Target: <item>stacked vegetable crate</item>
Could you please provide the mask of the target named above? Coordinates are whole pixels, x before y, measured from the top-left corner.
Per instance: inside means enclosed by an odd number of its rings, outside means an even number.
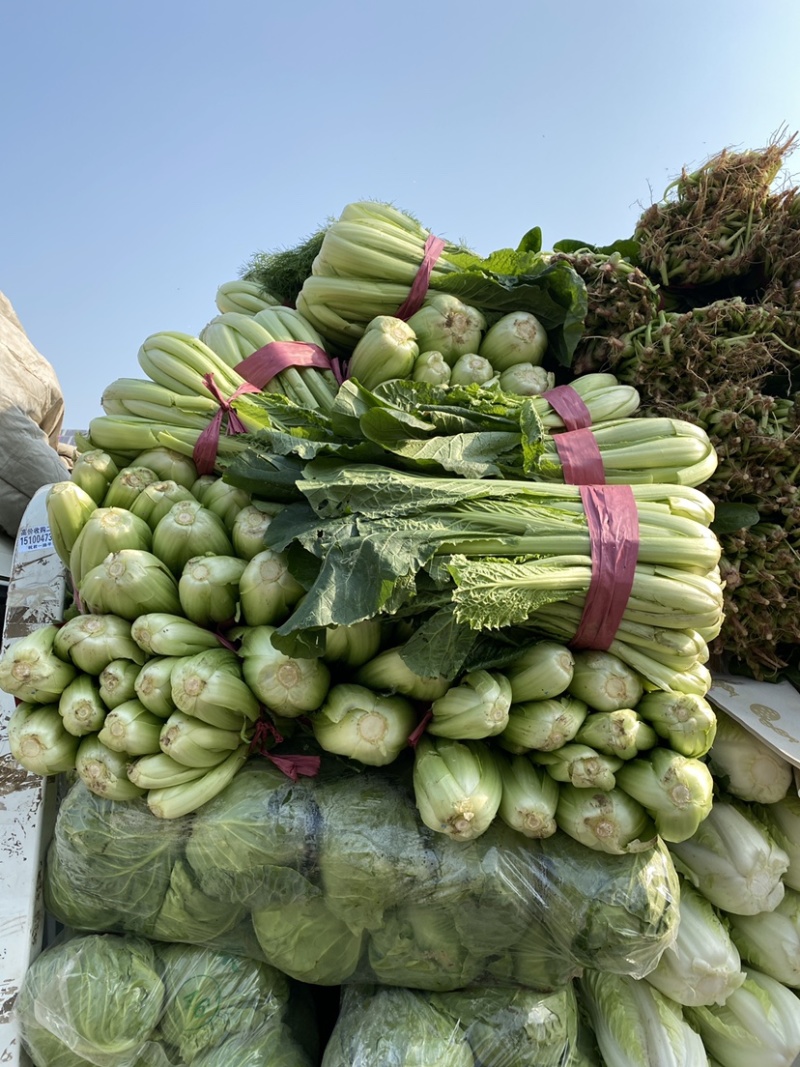
[[[744,751],[769,763],[769,795],[750,796],[727,755],[734,727],[710,709],[707,647],[723,633],[723,589],[710,499],[698,488],[715,476],[718,456],[705,429],[676,414],[639,416],[640,392],[588,361],[613,344],[621,315],[590,282],[610,280],[637,298],[622,311],[635,331],[657,286],[616,251],[540,251],[537,233],[486,261],[435,239],[413,220],[383,205],[355,204],[292,261],[257,258],[246,282],[220,288],[217,317],[196,337],[164,333],[146,339],[139,356],[148,381],[121,379],[109,386],[72,481],[47,495],[52,536],[74,584],[74,601],[60,627],[40,627],[0,662],[0,684],[21,701],[8,724],[12,754],[35,772],[78,776],[60,808],[45,881],[48,909],[69,928],[180,943],[267,962],[297,982],[344,989],[343,1007],[322,1063],[383,1062],[381,1048],[426,1062],[504,1064],[517,1054],[544,1063],[612,1063],[642,1040],[637,1062],[647,1062],[646,1020],[659,1018],[659,1052],[677,1062],[731,1062],[731,1020],[759,1001],[763,1018],[735,1031],[734,1045],[788,1065],[800,1045],[790,962],[780,971],[742,914],[773,915],[793,931],[791,854],[761,822],[791,804],[788,770],[745,735]],[[21,997],[42,1016],[80,941],[45,952]],[[199,1064],[234,1054],[224,1028],[200,1052]],[[561,1022],[525,1035],[511,1005]],[[67,1011],[51,1035],[71,1039],[76,1023]],[[32,1048],[43,1038],[23,1009],[23,1029]],[[167,1042],[167,1056],[193,1058],[177,1038]],[[726,891],[712,899],[711,856]],[[244,517],[254,520],[256,541],[245,537]],[[619,998],[632,1005],[620,1030]],[[387,1037],[386,1016],[403,1020]]]

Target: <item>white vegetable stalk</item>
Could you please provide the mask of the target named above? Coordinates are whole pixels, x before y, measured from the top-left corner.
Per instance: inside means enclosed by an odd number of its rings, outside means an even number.
[[[7,725],[7,740],[12,757],[27,770],[44,777],[71,770],[74,766],[80,739],[69,733],[65,728],[56,704],[36,704],[22,701],[14,708]]]
[[[161,479],[152,469],[132,463],[120,470],[109,485],[102,503],[103,508],[111,507],[128,510],[142,491],[150,484]]]
[[[414,331],[421,351],[438,351],[451,368],[461,355],[477,352],[487,323],[481,312],[451,295],[428,293],[422,308],[409,318],[408,323]]]
[[[99,507],[105,496],[109,485],[119,472],[117,465],[109,454],[100,449],[92,449],[80,453],[76,456],[71,475],[71,481],[87,493]]]
[[[412,704],[403,697],[379,695],[362,686],[343,683],[332,688],[321,708],[312,715],[311,722],[314,736],[325,751],[333,752],[372,766],[382,766],[394,761],[408,744],[408,739],[417,724],[417,717]]]
[[[568,783],[579,788],[595,790],[609,790],[614,788],[616,783],[615,774],[623,764],[622,760],[616,757],[604,755],[589,746],[575,742],[570,742],[550,752],[532,752],[529,757],[536,763],[544,768],[557,782]]]
[[[165,613],[148,613],[140,616],[130,625],[130,634],[137,646],[149,656],[181,656],[192,655],[207,649],[220,647],[220,642],[215,634],[180,615]]]
[[[685,1009],[687,1018],[699,1033],[708,1053],[726,1067],[791,1067],[800,1052],[800,1013],[797,996],[784,985],[752,968],[748,968],[745,980],[741,986],[732,992],[723,1005],[715,1005]]]
[[[148,612],[178,613],[181,609],[177,581],[166,565],[155,554],[139,549],[124,549],[108,555],[100,564],[84,574],[79,587],[80,596],[87,611],[94,614],[112,614],[131,621]]]
[[[508,751],[518,754],[533,751],[547,752],[555,750],[574,739],[588,712],[587,704],[568,695],[557,698],[525,701],[511,705],[508,722],[498,741]]]
[[[652,818],[661,837],[668,842],[682,842],[691,838],[712,808],[714,781],[705,763],[699,760],[688,758],[665,748],[656,748],[646,757],[630,760],[617,771],[617,784],[641,804]]]
[[[188,782],[149,790],[146,799],[148,807],[156,817],[165,819],[178,818],[197,810],[223,791],[246,762],[249,751],[249,744],[245,743],[235,750],[227,754],[223,760],[200,776]]]
[[[514,395],[527,396],[538,396],[553,388],[555,384],[555,377],[553,373],[544,371],[541,367],[525,363],[521,363],[508,368],[499,375],[498,384],[501,391]]]
[[[699,758],[707,753],[716,737],[717,717],[712,705],[702,696],[693,693],[654,691],[643,695],[636,706],[636,713],[649,723],[660,737],[674,750],[687,757]]]
[[[58,709],[64,728],[75,737],[80,737],[100,730],[104,722],[108,709],[103,701],[100,688],[91,676],[80,673],[63,691],[58,702]]]
[[[709,901],[684,878],[680,878],[680,917],[676,938],[664,952],[655,968],[646,975],[646,980],[665,995],[685,1006],[698,1006],[725,1003],[731,992],[743,983],[746,974],[742,971],[740,954],[724,922]]]
[[[136,696],[135,683],[141,669],[139,665],[129,660],[117,659],[108,664],[98,677],[99,687],[99,694],[106,708],[111,709]]]
[[[652,748],[657,744],[658,738],[654,730],[640,719],[634,709],[620,709],[609,712],[593,712],[587,716],[577,734],[575,739],[579,742],[589,745],[604,754],[617,756],[623,760],[632,759],[641,751]]]
[[[134,695],[150,712],[164,720],[175,710],[175,704],[172,698],[172,669],[184,659],[178,656],[155,656],[147,661],[138,671],[134,684]]]
[[[732,939],[746,964],[754,967],[778,981],[794,989],[800,989],[800,892],[786,886],[783,898],[772,911],[751,915],[727,915]]]
[[[475,353],[469,353],[459,357],[451,369],[450,386],[486,385],[495,379],[495,373],[494,369],[489,361]]]
[[[789,865],[788,854],[776,845],[763,826],[745,806],[717,797],[711,810],[690,839],[670,844],[670,851],[677,867],[712,904],[724,911],[735,914],[750,915],[772,910],[782,900],[785,888],[782,878]]]
[[[151,713],[136,699],[132,699],[109,711],[97,736],[98,740],[108,748],[116,752],[125,753],[131,757],[159,752],[159,736],[163,723],[161,719]]]
[[[519,364],[540,365],[544,358],[548,342],[547,333],[539,320],[531,313],[521,311],[506,314],[488,329],[478,349],[479,354],[488,360],[497,371],[504,371]]]
[[[69,567],[73,582],[79,586],[85,574],[98,565],[111,553],[124,549],[152,550],[152,533],[146,521],[125,508],[98,507],[88,518],[75,541],[69,559]]]
[[[706,1049],[700,1036],[689,1024],[680,1005],[665,996],[646,982],[622,975],[587,970],[579,980],[580,999],[586,1009],[604,1062],[617,1067],[707,1067]],[[752,1061],[749,1067],[762,1067],[761,1061]]]
[[[411,380],[438,386],[448,385],[451,377],[451,368],[440,351],[435,350],[421,351],[415,360],[411,376]]]
[[[359,667],[377,655],[381,642],[381,626],[378,620],[371,619],[348,625],[326,627],[325,635],[325,646],[324,659],[328,662],[350,667]]]
[[[55,550],[63,563],[68,566],[72,549],[83,527],[97,506],[96,501],[73,481],[61,481],[53,484],[47,492],[45,500],[48,522]]]
[[[328,666],[320,659],[290,657],[279,651],[271,642],[275,628],[270,626],[242,628],[240,635],[242,639],[239,654],[241,658],[244,679],[256,698],[277,715],[293,718],[316,710],[322,705],[330,686],[330,672]]]
[[[357,683],[377,691],[395,692],[419,701],[432,701],[442,696],[450,687],[450,680],[442,676],[424,678],[412,671],[406,664],[402,657],[402,646],[397,646],[381,652],[359,668],[354,679]]]
[[[186,784],[199,778],[207,771],[205,767],[187,767],[175,760],[164,752],[144,755],[130,763],[127,771],[129,780],[143,789],[157,789]]]
[[[433,701],[431,708],[432,718],[427,727],[429,733],[438,736],[467,740],[495,736],[504,730],[508,722],[511,699],[511,685],[502,673],[478,670],[465,674],[459,685],[450,687],[443,696]]]
[[[57,702],[64,689],[76,676],[76,668],[67,661],[67,655],[60,655],[56,640],[60,632],[56,625],[46,625],[38,628],[10,644],[0,658],[0,689],[22,701],[31,701],[44,704]]]
[[[787,794],[793,782],[793,769],[790,763],[729,715],[720,710],[717,715],[717,728],[713,743],[708,752],[708,764],[714,776],[723,782],[727,792],[743,800],[766,804],[777,802]]]
[[[239,586],[247,562],[235,556],[209,554],[190,559],[185,565],[178,581],[178,592],[180,607],[187,618],[201,626],[210,626],[229,622],[235,619],[239,600]]]
[[[529,646],[503,670],[511,683],[513,702],[534,701],[556,697],[565,692],[571,682],[574,671],[574,656],[568,647],[555,641],[541,640]]]
[[[411,374],[420,351],[415,332],[410,323],[396,317],[383,315],[372,318],[348,359],[348,377],[355,379],[366,389],[371,390],[382,383],[395,379],[407,379]]]
[[[244,679],[242,663],[234,652],[227,649],[212,649],[182,659],[173,666],[170,677],[172,701],[177,709],[220,729],[239,731],[247,721],[255,722],[259,714],[259,703]]]
[[[285,554],[269,549],[263,549],[246,564],[239,583],[239,597],[242,619],[246,626],[279,625],[289,617],[291,610],[304,594],[305,590],[293,577],[288,568],[288,560]]]
[[[158,523],[171,509],[173,505],[179,502],[194,499],[191,489],[179,484],[173,480],[162,480],[150,484],[137,498],[130,507],[130,512],[145,521],[152,531]]]
[[[80,670],[86,673],[99,676],[112,661],[122,659],[142,665],[147,657],[144,651],[132,637],[132,625],[130,621],[112,614],[90,614],[76,616],[70,619],[57,631],[53,643],[53,649],[63,660],[69,660]]]
[[[237,750],[247,738],[237,731],[224,730],[205,723],[194,717],[176,710],[164,723],[159,723],[160,729],[159,743],[161,751],[186,767],[205,768],[216,766],[225,760],[230,752]]]
[[[426,826],[457,841],[469,841],[485,833],[497,813],[502,797],[502,781],[499,763],[490,748],[481,741],[456,741],[446,738],[434,738],[423,733],[415,749],[413,783],[417,808]]]
[[[127,775],[127,767],[130,759],[126,754],[113,751],[103,744],[96,735],[89,735],[80,741],[75,760],[75,769],[80,779],[92,793],[110,800],[127,801],[143,795],[144,790],[130,781]]]
[[[198,501],[185,500],[177,502],[157,524],[152,536],[152,550],[176,576],[180,574],[184,566],[191,558],[207,553],[218,555],[234,555],[233,548],[222,519]]]
[[[563,783],[560,787],[556,816],[557,826],[574,839],[592,849],[614,855],[643,851],[652,847],[657,839],[657,832],[653,823],[642,806],[618,787],[607,790],[587,789]]]
[[[236,555],[243,560],[248,561],[265,548],[265,534],[274,514],[260,501],[258,504],[252,503],[242,509],[237,514],[231,529],[231,538]],[[275,505],[275,514],[280,509],[280,505]]]
[[[502,761],[502,794],[498,814],[508,826],[530,838],[540,839],[552,836],[557,830],[556,813],[560,792],[558,783],[542,769],[537,768],[527,757],[518,755]]]
[[[772,839],[788,856],[789,865],[783,876],[783,881],[787,887],[800,891],[800,797],[793,790],[779,801],[768,805],[756,805],[751,809],[755,815],[763,824]]]
[[[231,534],[237,515],[251,503],[251,496],[249,492],[225,482],[222,478],[216,478],[208,487],[203,496],[202,505],[221,519],[227,531]]]
[[[617,656],[611,653],[597,650],[582,650],[575,653],[573,675],[568,687],[570,693],[587,703],[590,708],[599,711],[612,711],[624,708],[635,708],[644,691],[640,676]]]
[[[142,452],[137,455],[134,466],[147,468],[155,472],[160,481],[173,481],[189,490],[199,475],[196,466],[192,460],[184,455],[166,447],[156,447]]]

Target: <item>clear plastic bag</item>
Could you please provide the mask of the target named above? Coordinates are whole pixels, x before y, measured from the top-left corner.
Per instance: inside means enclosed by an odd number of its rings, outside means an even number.
[[[418,817],[410,785],[402,772],[334,770],[294,782],[267,763],[248,764],[224,792],[190,817],[165,823],[152,816],[143,803],[103,801],[76,784],[61,805],[47,866],[45,897],[52,914],[73,928],[115,930],[211,945],[259,957],[300,981],[325,985],[360,982],[449,991],[477,982],[557,990],[586,966],[639,977],[652,969],[677,932],[679,886],[668,850],[659,843],[647,852],[617,856],[590,850],[561,833],[540,841],[525,838],[498,821],[472,842],[457,842],[427,829]]]
[[[303,1005],[304,991],[274,968],[262,962],[193,945],[151,941],[131,935],[85,934],[65,938],[44,950],[28,969],[15,1008],[22,1040],[36,1067],[189,1067],[263,1067],[310,1067],[317,1061],[318,1049],[311,1016]]]

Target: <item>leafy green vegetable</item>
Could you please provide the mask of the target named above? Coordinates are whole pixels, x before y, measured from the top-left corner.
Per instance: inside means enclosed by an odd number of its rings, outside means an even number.
[[[143,939],[105,934],[88,934],[57,943],[40,953],[26,973],[16,1007],[23,1041],[37,1063],[67,1065],[87,1062],[99,1064],[133,1063],[151,1038],[162,1012],[166,990],[158,973],[154,948]],[[72,1052],[75,1058],[71,1060],[66,1050]]]

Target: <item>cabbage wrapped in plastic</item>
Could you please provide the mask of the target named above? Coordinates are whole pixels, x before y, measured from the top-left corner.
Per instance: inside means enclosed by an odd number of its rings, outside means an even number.
[[[364,939],[363,931],[354,931],[328,908],[323,897],[319,895],[312,899],[257,906],[252,913],[252,921],[256,936],[268,962],[296,980],[319,985],[339,985],[351,978],[357,969],[361,958]]]
[[[462,1028],[477,1063],[498,1067],[562,1067],[576,1051],[578,1042],[578,1008],[574,987],[569,985],[555,992],[541,993],[526,989],[480,988],[430,994],[429,1002],[450,1017],[454,1025]]]
[[[69,790],[60,807],[53,838],[46,857],[45,900],[49,911],[64,924],[76,930],[125,932],[167,940],[216,944],[246,916],[246,907],[212,899],[203,893],[190,867],[181,859],[188,830],[186,820],[157,820],[157,827],[144,801],[114,801],[99,797],[78,782]],[[230,938],[221,941],[224,946],[236,944]]]
[[[379,1064],[383,1067],[475,1067],[475,1059],[463,1033],[448,1014],[439,1011],[422,995],[409,989],[350,986],[344,988],[340,1012],[322,1059],[322,1067],[351,1067],[355,1064]]]
[[[159,1027],[160,1040],[173,1049],[179,1062],[194,1063],[198,1054],[219,1046],[231,1036],[250,1034],[277,1025],[286,1009],[289,998],[289,980],[273,967],[226,953],[182,944],[165,944],[155,947],[161,967],[166,995]]]
[[[126,1067],[134,1065],[153,1034],[163,1010],[165,991],[152,945],[143,939],[105,934],[89,934],[62,941],[43,951],[32,963],[25,975],[16,1004],[16,1013],[22,1040],[35,1063],[68,1067],[85,1063]]]

